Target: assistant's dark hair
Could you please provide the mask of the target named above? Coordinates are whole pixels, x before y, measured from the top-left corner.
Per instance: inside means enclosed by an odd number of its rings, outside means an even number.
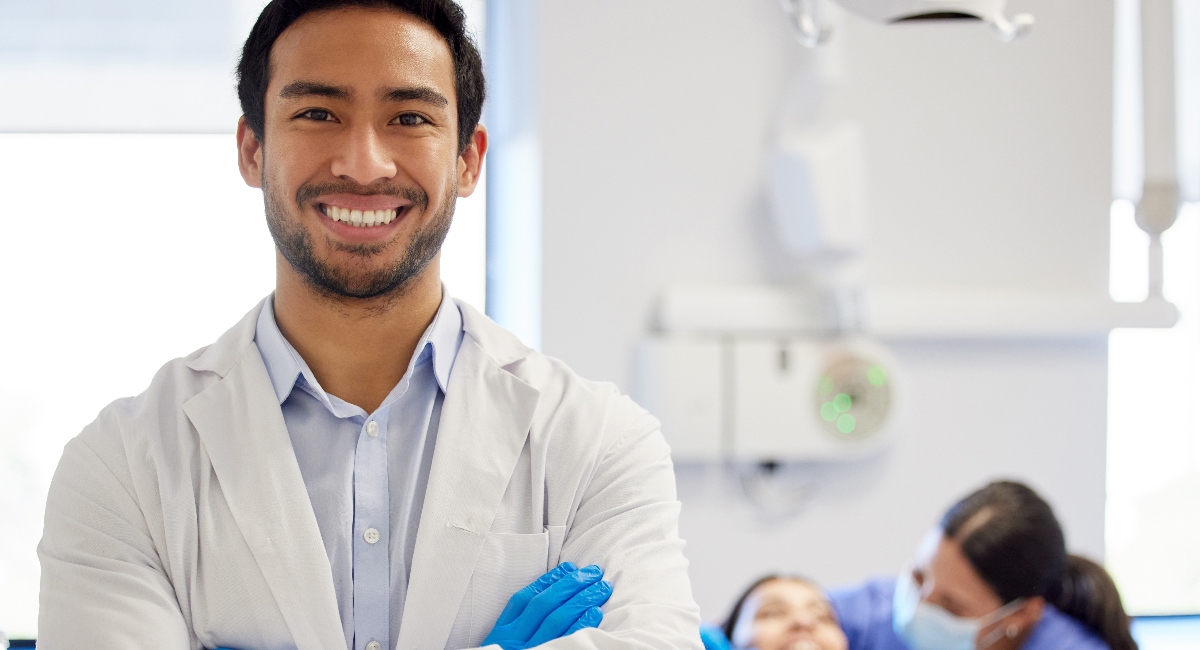
[[[780,580],[798,582],[809,586],[821,592],[821,588],[814,582],[802,576],[769,574],[758,579],[748,586],[743,593],[739,596],[727,618],[721,626],[726,638],[732,641],[733,633],[737,625],[744,603],[755,590],[762,585],[773,581]]]
[[[1047,599],[1059,609],[1070,614],[1098,633],[1113,650],[1137,650],[1137,645],[1130,632],[1130,619],[1125,611],[1117,588],[1111,577],[1102,566],[1086,558],[1069,554],[1062,581],[1047,595]]]
[[[1087,559],[1067,554],[1062,529],[1049,504],[1028,486],[1011,480],[991,483],[962,499],[946,513],[941,522],[943,534],[959,543],[969,562],[1002,601],[1007,603],[1020,598],[1041,596],[1061,611],[1079,621],[1102,638],[1112,650],[1136,650],[1137,646],[1130,633],[1130,620],[1123,608],[1117,588],[1103,568]]]
[[[480,54],[466,28],[465,13],[454,0],[272,0],[261,12],[243,47],[237,68],[237,93],[247,124],[259,140],[263,140],[265,119],[265,96],[271,73],[270,52],[277,38],[298,19],[308,13],[354,7],[393,9],[413,16],[432,26],[444,39],[450,50],[454,64],[457,105],[458,150],[465,150],[480,117],[485,96],[485,82]]]

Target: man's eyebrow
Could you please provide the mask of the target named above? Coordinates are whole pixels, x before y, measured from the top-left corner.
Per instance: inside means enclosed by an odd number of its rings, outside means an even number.
[[[381,98],[388,101],[393,101],[397,102],[414,100],[432,104],[441,107],[446,107],[449,103],[447,98],[437,91],[431,88],[423,86],[409,87],[383,89],[380,93]]]
[[[351,90],[345,87],[331,85],[318,82],[304,81],[295,81],[284,86],[279,93],[280,98],[292,98],[308,96],[316,96],[340,99],[348,99],[352,94]]]

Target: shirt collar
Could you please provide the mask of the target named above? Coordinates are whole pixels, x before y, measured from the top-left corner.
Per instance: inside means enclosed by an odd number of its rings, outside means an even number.
[[[274,315],[273,296],[266,300],[256,322],[255,341],[265,365],[279,404],[285,402],[302,376],[311,387],[323,392],[307,364],[295,349],[284,337],[279,329]],[[446,392],[449,378],[463,335],[462,315],[457,305],[443,285],[442,300],[434,319],[421,338],[406,373],[406,378],[422,360],[431,356],[433,373],[442,392]]]
[[[434,320],[424,335],[432,356],[434,374],[443,393],[447,391],[449,377],[463,337],[463,319],[459,307],[443,285],[442,301]],[[423,351],[426,345],[423,340],[418,349]]]
[[[264,304],[257,320],[254,339],[265,365],[274,390],[280,404],[287,399],[306,366],[295,350],[284,338],[277,325],[273,310],[274,294]]]

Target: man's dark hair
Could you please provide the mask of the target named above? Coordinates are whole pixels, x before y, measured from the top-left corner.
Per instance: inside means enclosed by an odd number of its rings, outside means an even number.
[[[485,82],[480,54],[466,28],[464,11],[454,0],[272,0],[260,14],[244,45],[237,69],[237,91],[242,110],[248,126],[259,140],[263,141],[265,122],[265,97],[271,73],[270,52],[275,41],[288,27],[305,14],[348,7],[393,9],[415,17],[430,25],[443,37],[451,52],[454,66],[457,103],[458,144],[460,152],[466,149],[480,117],[485,96]]]

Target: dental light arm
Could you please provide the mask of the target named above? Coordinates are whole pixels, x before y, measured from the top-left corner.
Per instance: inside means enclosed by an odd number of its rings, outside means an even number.
[[[871,21],[884,24],[918,20],[945,20],[964,19],[983,20],[1002,42],[1010,42],[1025,36],[1033,26],[1034,18],[1028,14],[1019,14],[1010,19],[1004,14],[1006,0],[831,0],[857,15]],[[823,0],[782,0],[783,7],[797,39],[807,47],[814,47],[828,39],[832,32],[832,27],[821,20],[819,3]]]

